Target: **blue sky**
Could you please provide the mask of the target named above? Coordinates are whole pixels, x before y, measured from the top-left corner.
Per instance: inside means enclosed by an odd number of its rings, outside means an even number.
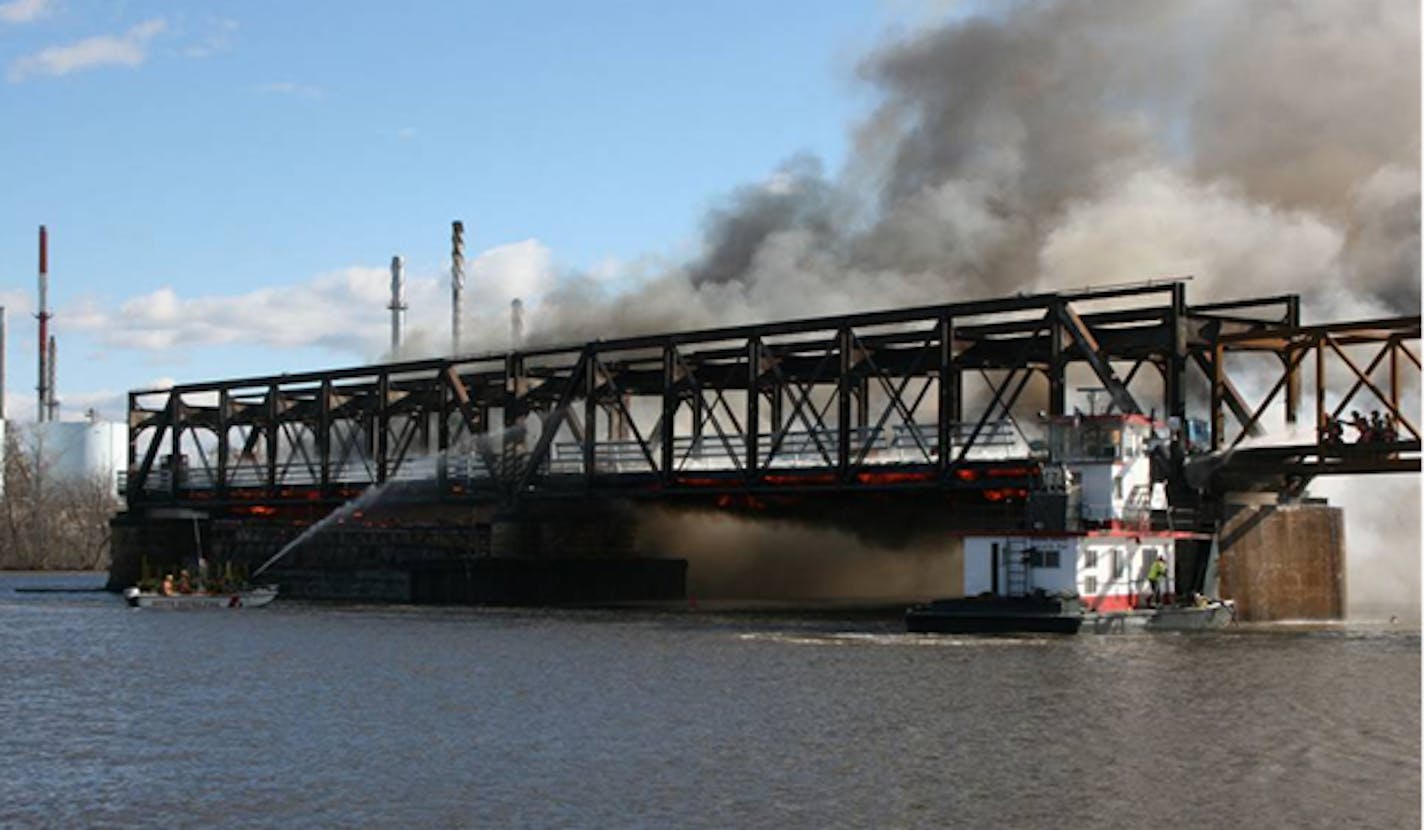
[[[0,7],[0,299],[9,307],[7,393],[10,417],[33,418],[36,234],[40,223],[50,227],[53,322],[60,339],[60,399],[68,417],[93,404],[111,417],[123,391],[165,379],[190,380],[358,363],[379,356],[385,269],[393,253],[405,255],[412,286],[412,323],[449,319],[444,297],[450,220],[466,222],[468,257],[498,248],[485,277],[534,270],[545,283],[564,270],[591,271],[613,281],[695,254],[705,211],[739,185],[767,179],[788,156],[810,152],[834,169],[847,154],[849,125],[874,104],[855,72],[857,59],[889,33],[929,13],[912,5],[814,2],[622,3],[330,3],[11,0]],[[477,277],[469,302],[483,302]]]

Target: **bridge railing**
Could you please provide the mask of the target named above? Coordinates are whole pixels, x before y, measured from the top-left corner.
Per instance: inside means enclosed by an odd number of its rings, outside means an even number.
[[[527,465],[527,451],[509,454],[468,451],[406,458],[385,480],[406,482],[444,480],[463,484],[510,481]],[[850,430],[852,445],[865,451],[862,465],[895,466],[938,462],[933,424],[907,423],[878,428],[866,427]],[[758,435],[758,451],[764,470],[831,468],[837,466],[837,430],[818,429]],[[956,424],[951,432],[951,448],[970,461],[1021,459],[1039,454],[1039,444],[1026,441],[1011,419],[999,419],[982,424]],[[675,439],[673,453],[677,472],[732,472],[742,469],[746,455],[746,435],[701,435]],[[636,440],[607,440],[594,443],[595,475],[645,474],[654,470],[648,456],[660,457],[655,443],[651,452]],[[577,476],[585,474],[585,445],[574,441],[556,441],[539,473],[544,476]],[[328,484],[367,486],[377,481],[373,462],[363,456],[328,467]],[[311,487],[323,483],[308,465],[284,458],[277,466],[276,483],[283,487]],[[219,482],[212,468],[179,464],[179,490],[206,491],[217,489]],[[228,471],[226,487],[237,489],[258,489],[267,485],[267,470],[248,464]],[[173,485],[171,467],[153,471],[144,482],[150,494],[170,492]]]

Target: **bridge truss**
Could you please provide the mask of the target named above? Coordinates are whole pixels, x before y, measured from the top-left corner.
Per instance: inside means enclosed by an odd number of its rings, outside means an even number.
[[[1021,499],[1039,474],[1045,421],[1082,406],[1081,389],[1102,397],[1104,410],[1157,415],[1183,425],[1198,398],[1211,414],[1211,445],[1221,448],[1261,430],[1261,413],[1274,402],[1296,421],[1304,355],[1382,335],[1390,354],[1369,363],[1358,386],[1380,392],[1370,375],[1387,359],[1396,415],[1408,426],[1416,470],[1419,434],[1398,403],[1408,361],[1417,377],[1419,318],[1387,325],[1302,328],[1294,295],[1188,306],[1185,282],[1031,295],[775,323],[594,341],[582,344],[190,384],[130,393],[130,507],[199,504],[209,508],[341,501],[376,483],[403,481],[427,485],[436,499],[514,504],[524,500],[600,496],[667,498],[823,491],[936,489],[990,502]],[[1271,354],[1284,378],[1264,403],[1252,408],[1230,366],[1234,352]],[[1228,436],[1228,414],[1239,428]]]

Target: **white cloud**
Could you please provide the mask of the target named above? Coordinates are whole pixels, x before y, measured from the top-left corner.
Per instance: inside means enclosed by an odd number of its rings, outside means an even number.
[[[324,90],[317,85],[305,84],[289,81],[283,81],[259,85],[255,88],[259,93],[275,95],[285,95],[308,98],[318,98],[322,96]]]
[[[385,358],[389,345],[389,268],[384,266],[355,266],[319,275],[297,285],[259,289],[242,295],[185,297],[169,286],[117,303],[93,301],[62,310],[67,329],[93,334],[105,347],[163,353],[171,362],[191,348],[239,344],[276,349],[311,347],[328,349],[353,362]],[[485,250],[469,264],[464,310],[472,347],[501,349],[506,344],[488,333],[493,330],[505,337],[509,301],[518,296],[534,307],[555,282],[550,251],[534,239]],[[449,295],[448,266],[442,263],[437,270],[406,274],[406,356],[439,353],[449,342]]]
[[[216,54],[228,51],[232,48],[233,33],[238,30],[239,25],[237,21],[225,18],[212,18],[207,25],[207,34],[199,41],[184,48],[183,53],[187,57],[197,59],[206,58]]]
[[[104,35],[92,37],[69,45],[52,47],[15,59],[10,65],[7,77],[13,84],[35,75],[63,76],[73,72],[107,66],[124,66],[132,68],[142,64],[147,60],[149,42],[166,28],[166,22],[159,17],[136,25],[120,36]]]
[[[409,140],[415,137],[417,131],[415,127],[408,126],[400,129],[396,132],[396,137],[402,140]]]
[[[0,22],[13,24],[32,22],[46,13],[52,5],[52,0],[12,0],[0,4]]]

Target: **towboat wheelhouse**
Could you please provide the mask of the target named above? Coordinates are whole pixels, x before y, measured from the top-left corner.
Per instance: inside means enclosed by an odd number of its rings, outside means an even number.
[[[1167,427],[1143,415],[1078,415],[1058,417],[1049,422],[1048,461],[1044,468],[1044,491],[1057,497],[1034,529],[1010,533],[965,535],[963,542],[963,592],[965,596],[1020,597],[1038,593],[1079,596],[1084,610],[1106,612],[1138,609],[1151,595],[1147,572],[1160,554],[1168,566],[1164,603],[1175,596],[1176,541],[1186,535],[1152,527],[1152,511],[1167,507],[1162,483],[1153,483],[1151,449]]]

